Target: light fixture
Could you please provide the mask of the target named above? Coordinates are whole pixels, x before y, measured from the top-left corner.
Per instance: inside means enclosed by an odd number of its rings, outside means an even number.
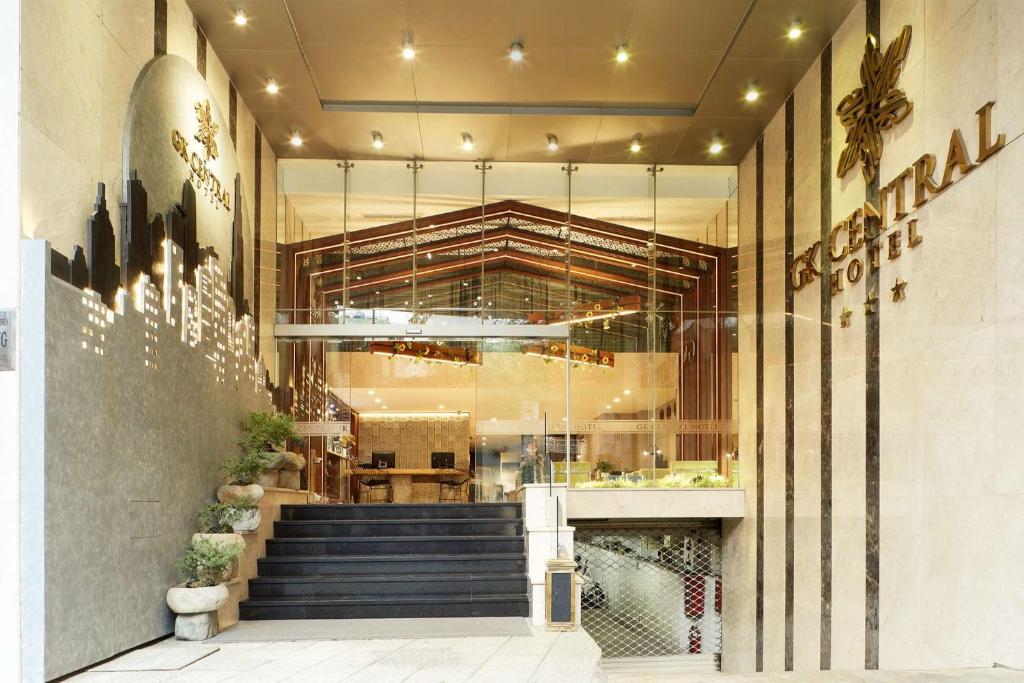
[[[612,408],[613,407],[609,404],[605,406],[606,411],[607,410],[611,410]]]
[[[294,147],[301,147],[303,144],[303,139],[299,131],[292,131],[290,138],[290,144]]]
[[[378,131],[372,131],[372,145],[375,149],[379,149],[383,148],[384,144],[383,138],[382,134]]]
[[[569,349],[569,362],[575,366],[583,365],[607,368],[614,367],[614,353],[576,345],[571,345]],[[566,361],[566,346],[564,342],[549,341],[532,344],[521,346],[522,354],[543,358],[547,361],[556,360]]]
[[[625,43],[618,45],[616,52],[616,61],[620,63],[626,63],[629,59],[629,53],[627,47]]]
[[[795,40],[802,36],[803,30],[801,23],[797,20],[791,22],[787,31],[787,37],[791,40]]]
[[[369,395],[373,395],[375,394],[375,390],[371,389],[368,392]]]
[[[384,405],[382,405],[381,408],[383,410],[388,410],[388,406]]]
[[[385,356],[392,358],[399,357],[435,363],[450,364],[460,366],[470,365],[479,366],[483,364],[478,349],[453,347],[427,342],[397,341],[371,342],[370,349],[370,354]]]
[[[529,313],[528,318],[528,324],[571,324],[604,319],[638,313],[641,309],[640,295],[630,295],[614,300],[603,300],[587,304],[580,308],[574,308],[569,316],[564,313],[552,316],[545,312]]]
[[[708,150],[710,154],[715,155],[721,153],[724,147],[723,141],[720,136],[714,136],[711,141]]]
[[[467,133],[462,133],[462,149],[467,152],[472,151],[474,147],[474,142],[471,134]]]
[[[403,44],[401,53],[403,58],[406,60],[412,60],[415,56],[416,52],[412,42],[410,39],[406,39]]]
[[[265,88],[266,92],[272,95],[277,95],[280,89],[277,80],[273,78],[269,78],[266,83]]]
[[[559,147],[559,144],[557,136],[553,134],[547,134],[547,149],[552,152],[557,151]]]
[[[624,389],[623,392],[624,395],[629,395],[631,394],[631,390],[629,389]]]
[[[444,404],[439,404],[438,407],[439,410],[444,410],[445,407]]]
[[[633,137],[630,142],[629,148],[630,152],[634,153],[638,153],[642,149],[641,142],[641,134],[637,133]]]
[[[523,46],[521,42],[515,41],[510,46],[508,55],[510,60],[514,62],[520,62],[523,58]]]
[[[620,398],[619,397],[616,397],[612,399],[614,403],[618,403],[620,402]]]
[[[745,101],[752,103],[758,100],[760,96],[760,93],[755,83],[750,83],[745,91],[744,96]]]
[[[248,17],[243,9],[238,9],[235,13],[233,21],[236,25],[241,26],[245,26],[248,22]]]
[[[374,402],[379,404],[382,401],[380,397],[374,399]]]

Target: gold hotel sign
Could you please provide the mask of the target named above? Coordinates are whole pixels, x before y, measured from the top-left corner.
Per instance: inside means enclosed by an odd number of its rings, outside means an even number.
[[[216,204],[224,207],[227,211],[231,211],[231,192],[209,168],[208,162],[218,159],[219,151],[216,138],[219,127],[213,119],[209,99],[194,104],[198,125],[198,129],[193,138],[202,145],[202,155],[189,149],[189,141],[176,129],[172,130],[172,144],[175,151],[189,167],[192,179],[197,189],[201,191]]]
[[[948,189],[954,182],[954,175],[964,177],[1005,145],[1005,134],[1001,133],[992,141],[991,113],[995,101],[989,101],[976,111],[978,126],[975,161],[971,161],[968,147],[960,130],[952,130],[940,180],[936,182],[937,157],[927,152],[879,189],[877,206],[868,201],[833,227],[824,243],[819,240],[793,258],[789,275],[791,288],[798,292],[823,274],[820,266],[827,257],[831,263],[830,290],[833,296],[843,291],[845,284],[855,284],[862,279],[866,269],[878,270],[882,259],[891,261],[900,257],[904,248],[913,249],[923,242],[917,219],[907,220],[905,240],[902,227],[895,227],[914,210]],[[868,183],[876,176],[883,147],[882,133],[902,121],[912,109],[912,104],[896,84],[909,48],[911,28],[906,25],[882,56],[874,37],[869,35],[861,68],[861,86],[840,102],[836,113],[847,130],[846,143],[837,166],[837,176],[842,179],[860,161],[864,178]],[[891,289],[893,301],[901,301],[905,296],[906,282],[898,278]],[[877,292],[868,292],[864,305],[866,315],[877,311]],[[850,311],[844,308],[840,315],[841,327],[849,326]]]

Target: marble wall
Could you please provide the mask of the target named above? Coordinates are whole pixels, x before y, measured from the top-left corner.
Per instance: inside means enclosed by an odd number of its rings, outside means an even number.
[[[1015,416],[1024,398],[1024,288],[1019,277],[1024,248],[1018,225],[1024,201],[1024,90],[1024,53],[1014,35],[1024,26],[1024,3],[1013,0],[867,0],[858,4],[792,94],[793,143],[786,147],[786,107],[779,110],[739,168],[740,448],[749,515],[724,527],[725,629],[722,667],[727,671],[958,667],[1024,664],[1024,588],[1016,578],[1024,551],[1024,471],[1015,460],[1020,445]],[[859,166],[841,180],[834,173],[846,134],[834,112],[840,99],[859,85],[859,68],[873,12],[884,50],[905,24],[912,26],[911,46],[899,84],[914,104],[912,114],[885,135],[879,175],[883,186],[925,153],[937,156],[940,176],[952,129],[961,128],[972,159],[977,156],[977,109],[992,100],[993,134],[1006,133],[1005,148],[886,231],[903,230],[903,254],[880,264],[877,314],[878,476],[874,485],[868,464],[874,431],[869,427],[872,347],[864,306],[867,277],[831,298],[831,316],[823,321],[819,281],[794,293],[791,317],[785,312],[788,229],[797,255],[865,202],[866,188]],[[924,241],[912,250],[907,247],[907,221],[916,219]],[[894,302],[890,290],[898,277],[908,282],[905,300]],[[786,153],[794,155],[790,196],[785,191]],[[874,554],[878,564],[877,600],[868,586]],[[762,342],[757,338],[759,287],[762,299]],[[786,318],[792,319],[792,348],[786,349]],[[849,327],[839,326],[843,307],[852,310]],[[758,240],[757,203],[762,203],[763,233]],[[753,465],[760,445],[764,460],[760,474]],[[829,129],[822,130],[822,106],[827,107]],[[786,201],[792,201],[792,223],[786,224]],[[786,438],[786,417],[793,419],[791,441]],[[821,154],[830,156],[823,183]],[[763,602],[763,622],[758,626],[758,595]],[[763,373],[763,397],[758,398],[758,372]],[[763,414],[763,437],[758,437],[758,412]]]

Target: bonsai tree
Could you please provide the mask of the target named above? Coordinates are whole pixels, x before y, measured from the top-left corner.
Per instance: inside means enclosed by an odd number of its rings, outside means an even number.
[[[234,544],[226,546],[201,538],[190,541],[183,554],[176,563],[176,568],[184,583],[184,588],[198,588],[214,586],[222,582],[225,575],[230,569],[231,565],[243,552],[244,546],[240,544]]]
[[[301,436],[295,431],[294,420],[291,415],[278,412],[270,413],[252,412],[243,424],[246,434],[237,442],[243,452],[265,452],[284,447],[288,440],[302,441]]]
[[[612,472],[614,470],[614,466],[609,462],[605,460],[599,460],[594,467],[594,471],[600,474],[604,474]]]
[[[232,533],[236,524],[243,520],[250,512],[256,509],[257,503],[251,498],[247,496],[241,496],[232,501],[224,503],[219,502],[210,504],[199,513],[198,517],[201,533]]]

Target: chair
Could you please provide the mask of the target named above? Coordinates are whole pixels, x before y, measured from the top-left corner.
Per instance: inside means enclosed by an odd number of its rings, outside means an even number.
[[[468,475],[460,473],[438,475],[439,495],[438,502],[468,502],[466,495],[466,489],[465,485],[468,480]]]
[[[385,476],[373,476],[365,478],[359,477],[358,484],[366,489],[366,496],[360,495],[360,501],[370,503],[378,502],[387,503],[393,502],[393,492],[389,477]],[[393,467],[394,459],[394,452],[373,452],[371,463],[360,465],[364,468],[375,469],[373,465],[381,460],[388,461],[390,466]]]

